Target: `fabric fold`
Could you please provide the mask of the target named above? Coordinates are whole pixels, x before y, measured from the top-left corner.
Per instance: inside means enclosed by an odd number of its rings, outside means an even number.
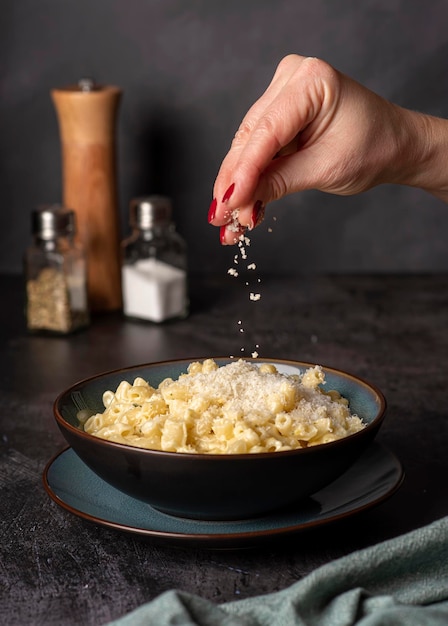
[[[110,622],[108,626],[166,626],[176,624],[187,626],[392,626],[440,626],[448,624],[448,516],[422,528],[362,550],[357,551],[320,567],[286,589],[274,593],[217,605],[197,595],[177,590],[167,592],[118,620]]]

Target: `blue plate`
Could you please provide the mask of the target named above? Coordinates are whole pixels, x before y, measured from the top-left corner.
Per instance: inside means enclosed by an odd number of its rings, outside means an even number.
[[[70,512],[86,520],[105,526],[174,543],[196,543],[215,548],[222,547],[239,547],[275,537],[301,531],[339,520],[381,503],[398,489],[404,478],[403,468],[396,456],[378,443],[373,443],[348,471],[330,485],[292,507],[255,518],[233,521],[199,521],[167,515],[154,509],[150,505],[126,495],[101,479],[85,465],[71,448],[66,449],[50,460],[43,473],[44,486],[49,496],[59,505]]]

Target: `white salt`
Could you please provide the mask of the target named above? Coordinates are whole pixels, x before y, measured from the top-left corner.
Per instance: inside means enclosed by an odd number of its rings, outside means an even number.
[[[124,313],[128,316],[156,322],[161,322],[168,319],[182,316],[186,313],[187,301],[187,278],[186,271],[172,266],[151,257],[140,261],[132,265],[123,265],[122,270],[122,282],[124,309]]]

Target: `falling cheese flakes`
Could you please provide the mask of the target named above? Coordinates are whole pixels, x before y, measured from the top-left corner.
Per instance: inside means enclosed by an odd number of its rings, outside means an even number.
[[[250,246],[251,242],[249,238],[242,233],[238,239],[238,254],[235,254],[233,260],[234,265],[238,265],[240,255],[242,260],[247,260],[247,255],[246,248]],[[230,226],[229,224],[229,230],[236,232],[239,228],[238,215],[238,211],[234,211],[232,214],[232,221]],[[250,292],[249,297],[250,301],[257,301],[261,299],[261,294],[259,293]],[[228,269],[227,273],[235,278],[239,276],[239,272],[233,267]],[[256,267],[256,263],[252,262],[247,265],[247,270],[255,271]],[[241,325],[243,321],[239,320],[237,325],[240,325],[239,332],[244,334],[244,329]],[[260,355],[256,349],[251,354],[252,358],[256,358]],[[240,348],[240,352],[245,352],[245,347]],[[256,282],[260,283],[262,279],[258,278]],[[244,283],[248,286],[249,282]],[[254,347],[259,348],[258,344]]]

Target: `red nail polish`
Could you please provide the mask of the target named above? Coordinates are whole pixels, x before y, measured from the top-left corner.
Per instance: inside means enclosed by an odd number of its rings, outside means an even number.
[[[262,201],[258,200],[254,205],[252,210],[251,219],[250,229],[252,230],[254,228],[259,224],[262,218],[263,214],[264,207]]]
[[[232,183],[227,190],[224,195],[222,199],[223,204],[224,203],[228,201],[232,195],[235,187],[235,183]]]
[[[210,224],[213,220],[215,216],[217,207],[217,200],[214,198],[211,203],[209,208],[208,215],[208,221]]]
[[[223,245],[227,245],[227,243],[225,239],[226,227],[225,225],[220,227],[220,243]]]

